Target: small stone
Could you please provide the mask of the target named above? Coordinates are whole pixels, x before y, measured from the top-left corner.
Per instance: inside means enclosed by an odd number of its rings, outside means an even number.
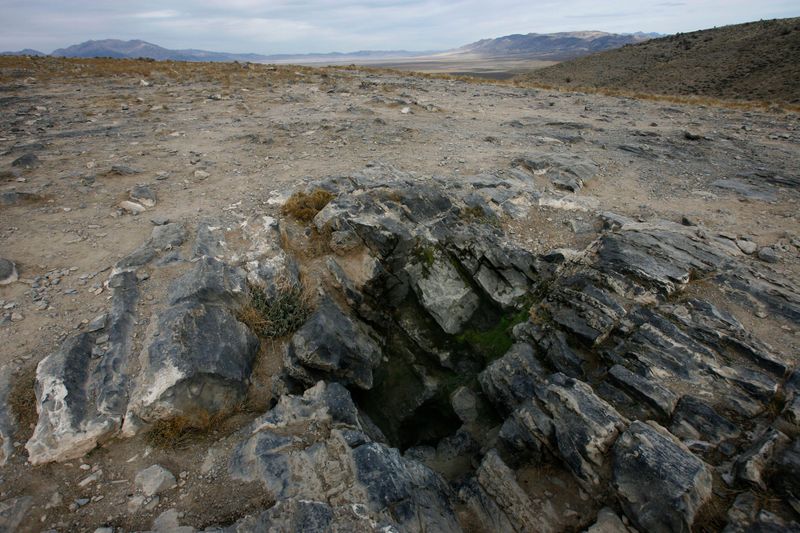
[[[136,185],[130,192],[130,199],[143,205],[146,207],[155,207],[157,200],[157,196],[155,191],[147,185]]]
[[[690,216],[684,215],[681,222],[683,226],[697,226],[698,224],[695,218]]]
[[[685,139],[695,141],[700,140],[702,139],[702,135],[692,132],[688,131],[684,131],[683,135]]]
[[[10,260],[4,258],[0,258],[0,285],[7,285],[14,282],[18,280],[18,275],[15,263]]]
[[[112,165],[110,172],[111,174],[122,175],[133,175],[141,173],[142,171],[138,169],[125,165]]]
[[[119,203],[119,207],[124,210],[132,214],[137,215],[142,213],[146,211],[145,207],[138,203],[130,201],[123,201]]]
[[[104,329],[106,325],[108,315],[104,313],[104,314],[100,315],[96,317],[88,324],[87,329],[88,332],[95,332]]]
[[[176,480],[174,476],[171,472],[159,465],[153,465],[137,473],[135,480],[136,487],[147,497],[154,496],[163,492],[176,486]]]
[[[171,221],[168,217],[162,216],[156,216],[150,219],[151,223],[155,225],[156,226],[162,226],[167,224]]]
[[[27,170],[31,169],[39,165],[40,161],[36,155],[28,153],[23,155],[12,162],[12,167],[19,167],[23,168]]]
[[[160,171],[156,173],[155,179],[161,181],[165,180],[170,176],[169,172],[165,171]]]
[[[203,170],[196,170],[194,173],[194,177],[200,179],[205,179],[209,177],[210,175],[211,174]]]
[[[23,320],[24,318],[25,317],[21,314],[17,312],[13,312],[11,315],[11,320],[15,322],[18,322]]]
[[[736,242],[737,245],[744,254],[750,255],[756,252],[758,248],[756,243],[748,240],[737,239]]]
[[[777,263],[780,257],[774,248],[770,247],[762,247],[758,252],[758,258],[764,262],[773,263]]]
[[[404,107],[401,109],[401,113],[404,114],[409,114],[411,111],[412,110],[408,107]]]

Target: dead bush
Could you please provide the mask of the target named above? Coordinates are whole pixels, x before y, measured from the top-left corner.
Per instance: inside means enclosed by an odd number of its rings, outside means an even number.
[[[284,205],[282,209],[282,213],[303,222],[310,222],[333,198],[334,194],[322,189],[317,189],[309,194],[302,191],[297,192],[290,197]]]
[[[206,410],[198,410],[186,415],[180,415],[158,421],[154,423],[145,435],[145,439],[151,446],[163,449],[178,449],[187,447],[191,442],[209,434],[212,429],[218,427],[228,413],[219,413],[211,414]]]
[[[38,416],[36,407],[35,382],[36,366],[34,365],[26,369],[16,377],[13,382],[7,398],[9,409],[15,420],[17,427],[17,437],[21,440],[27,440],[32,434],[32,426],[36,424]]]
[[[249,285],[249,302],[238,312],[238,319],[246,325],[257,335],[263,339],[274,339],[283,337],[297,330],[308,318],[311,311],[310,298],[304,289],[302,285],[291,283],[282,283],[274,295],[268,294],[263,287],[253,284]]]

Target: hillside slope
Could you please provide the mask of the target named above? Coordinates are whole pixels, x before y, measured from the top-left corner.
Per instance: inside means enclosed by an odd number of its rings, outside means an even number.
[[[592,55],[522,75],[520,79],[541,83],[579,87],[614,88],[652,93],[711,96],[716,98],[800,102],[800,18],[756,22],[675,35]]]
[[[616,34],[601,32],[586,31],[545,34],[530,33],[525,35],[516,34],[490,39],[484,39],[464,46],[454,51],[456,53],[464,53],[475,54],[485,57],[507,57],[511,56],[532,57],[543,60],[553,60],[557,61],[570,59],[597,52],[613,49],[629,44],[639,43],[651,38],[653,34]]]

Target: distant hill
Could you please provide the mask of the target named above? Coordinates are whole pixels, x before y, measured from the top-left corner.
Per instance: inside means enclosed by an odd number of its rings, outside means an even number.
[[[659,34],[616,34],[592,31],[569,32],[546,34],[531,33],[526,35],[516,34],[497,38],[481,40],[462,47],[451,52],[458,54],[470,54],[485,57],[510,57],[527,58],[552,61],[560,61],[641,42],[657,36]]]
[[[123,58],[149,58],[159,60],[194,61],[258,61],[266,59],[266,56],[255,54],[242,54],[215,52],[191,49],[181,50],[172,50],[141,40],[124,41],[115,39],[108,39],[104,40],[92,40],[56,50],[50,55],[62,57],[76,57],[81,58],[100,57]]]
[[[800,104],[800,17],[747,23],[664,37],[584,57],[521,75],[522,80],[561,86],[610,88],[651,93],[706,96],[718,98],[778,101]]]
[[[322,63],[331,62],[368,63],[387,59],[457,57],[464,55],[472,57],[530,59],[559,61],[646,40],[654,34],[612,34],[600,32],[573,32],[569,33],[513,35],[492,39],[485,39],[450,51],[408,51],[402,50],[382,51],[368,50],[364,51],[299,54],[276,54],[270,55],[229,53],[190,49],[172,50],[141,40],[126,41],[115,39],[92,40],[53,51],[52,56],[79,58],[103,57],[120,58],[151,58],[157,60],[196,61],[226,61]],[[6,55],[47,55],[33,50],[24,50],[19,52],[7,52]]]
[[[48,54],[32,49],[24,49],[19,51],[10,51],[0,52],[0,56],[45,56]]]

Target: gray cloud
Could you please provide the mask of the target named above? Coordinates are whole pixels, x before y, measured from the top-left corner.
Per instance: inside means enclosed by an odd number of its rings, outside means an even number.
[[[5,23],[0,39],[0,49],[36,48],[48,52],[56,48],[90,39],[115,38],[125,39],[140,38],[171,48],[198,48],[235,52],[282,53],[369,49],[431,50],[452,48],[483,38],[515,33],[596,30],[619,32],[650,31],[673,33],[753,20],[800,15],[796,0],[694,0],[687,2],[644,0],[607,0],[601,4],[593,0],[554,1],[550,0],[370,0],[191,0],[120,2],[104,0],[0,0],[0,15]]]

